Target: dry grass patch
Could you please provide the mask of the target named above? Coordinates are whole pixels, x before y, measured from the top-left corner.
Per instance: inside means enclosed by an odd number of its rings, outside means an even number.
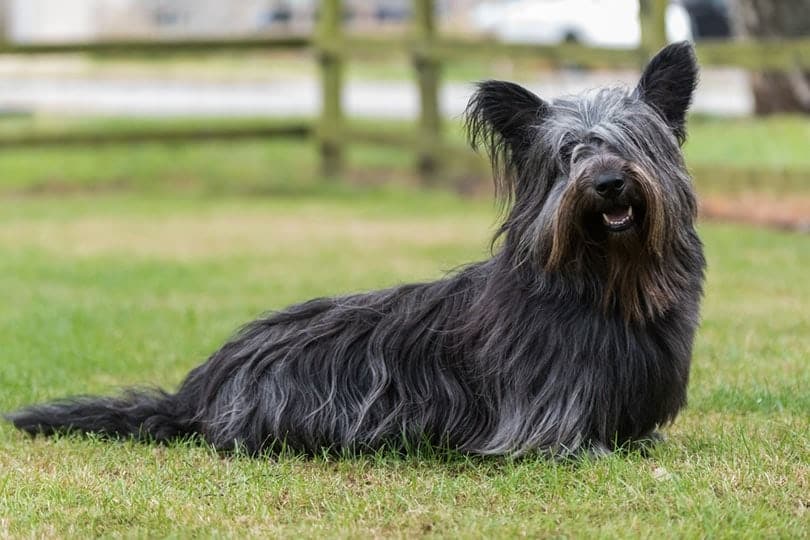
[[[484,239],[489,235],[480,218],[434,218],[429,221],[416,222],[411,219],[380,219],[333,215],[322,217],[294,215],[272,215],[234,212],[204,216],[168,216],[155,218],[147,216],[97,216],[78,217],[64,221],[34,220],[20,220],[7,223],[0,229],[0,247],[42,249],[55,254],[75,256],[123,255],[185,261],[237,254],[271,255],[279,253],[309,252],[338,245],[346,249],[376,249],[399,246],[403,249],[467,243],[470,237]]]

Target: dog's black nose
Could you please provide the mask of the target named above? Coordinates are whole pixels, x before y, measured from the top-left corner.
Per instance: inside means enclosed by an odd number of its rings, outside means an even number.
[[[602,172],[597,177],[594,186],[598,194],[606,198],[613,198],[620,194],[623,188],[625,183],[623,175],[621,173],[614,171]]]

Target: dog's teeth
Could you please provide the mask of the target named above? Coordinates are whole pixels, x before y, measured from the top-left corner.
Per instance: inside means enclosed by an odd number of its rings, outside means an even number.
[[[604,212],[602,215],[605,225],[612,227],[618,227],[623,226],[628,224],[632,221],[633,217],[632,206],[628,206],[627,212],[622,216],[617,218]]]

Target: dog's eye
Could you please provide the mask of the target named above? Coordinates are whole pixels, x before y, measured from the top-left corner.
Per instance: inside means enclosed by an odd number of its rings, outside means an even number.
[[[562,163],[566,165],[570,164],[572,159],[576,144],[575,142],[570,142],[563,145],[560,150],[560,159]]]

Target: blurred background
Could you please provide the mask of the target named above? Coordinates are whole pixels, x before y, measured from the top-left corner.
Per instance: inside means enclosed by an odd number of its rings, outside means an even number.
[[[438,278],[449,270],[490,255],[489,241],[498,222],[488,163],[466,146],[460,116],[476,81],[497,78],[519,82],[547,99],[609,84],[635,86],[642,65],[669,40],[693,39],[702,70],[683,153],[698,189],[708,268],[687,407],[650,459],[623,455],[580,466],[542,467],[533,458],[507,465],[416,457],[414,462],[373,458],[338,467],[330,460],[224,460],[210,451],[72,440],[31,442],[0,421],[0,537],[190,536],[281,537],[358,536],[516,536],[807,537],[810,400],[810,0],[0,0],[0,412],[67,395],[112,394],[122,387],[145,384],[172,388],[243,323],[263,312],[314,298]]]
[[[458,120],[476,79],[503,78],[521,82],[545,98],[610,84],[634,85],[642,62],[667,41],[695,40],[704,70],[693,108],[692,136],[686,153],[702,192],[706,216],[802,229],[810,227],[810,0],[349,0],[0,0],[0,164],[3,168],[0,190],[10,194],[94,190],[182,190],[202,193],[289,192],[315,189],[325,183],[429,185],[469,195],[488,194],[487,168],[464,146]]]

